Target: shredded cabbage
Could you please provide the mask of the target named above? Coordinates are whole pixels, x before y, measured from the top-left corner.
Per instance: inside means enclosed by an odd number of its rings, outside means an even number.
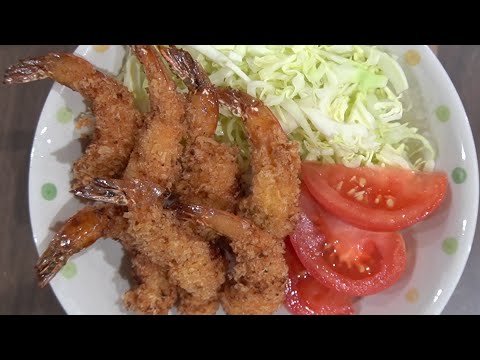
[[[271,45],[183,45],[204,68],[210,76],[212,83],[218,86],[232,86],[260,99],[270,107],[291,139],[300,142],[302,159],[317,160],[326,163],[340,163],[350,167],[377,165],[391,165],[409,169],[429,171],[434,167],[435,152],[429,140],[419,133],[418,129],[404,119],[405,111],[402,97],[410,87],[405,74],[397,60],[387,53],[373,46],[339,45],[295,45],[289,46]],[[223,110],[217,131],[218,139],[240,147],[244,162],[248,162],[248,144],[239,120]],[[136,95],[136,99],[144,100],[146,85],[138,66],[130,56],[126,64],[124,82]]]
[[[126,57],[126,60],[121,71],[119,76],[119,80],[127,87],[129,91],[133,93],[136,106],[143,112],[147,112],[149,109],[149,99],[147,90],[148,88],[148,82],[142,65],[134,55],[129,51]]]

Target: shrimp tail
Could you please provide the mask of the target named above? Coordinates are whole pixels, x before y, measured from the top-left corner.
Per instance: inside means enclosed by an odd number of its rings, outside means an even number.
[[[96,119],[95,130],[93,138],[81,157],[73,165],[73,186],[83,185],[95,177],[120,177],[128,163],[134,145],[137,132],[143,121],[142,116],[135,106],[134,97],[125,86],[120,83],[114,78],[105,74],[84,58],[74,54],[64,53],[51,53],[40,57],[22,60],[17,64],[9,67],[4,76],[4,84],[20,84],[50,78],[56,82],[81,94],[91,105],[90,107]]]
[[[125,192],[121,190],[119,184],[118,185],[119,180],[101,179],[96,178],[90,184],[72,190],[71,192],[76,196],[87,199],[106,203],[110,203],[121,206],[125,206],[129,204],[128,203],[127,196]]]
[[[90,184],[75,189],[70,191],[76,196],[90,200],[114,204],[120,206],[127,206],[133,204],[138,206],[143,205],[147,205],[157,204],[159,200],[162,206],[166,209],[171,209],[176,207],[179,202],[179,198],[178,194],[162,189],[155,184],[151,182],[134,179],[120,180],[95,178]]]
[[[68,261],[68,257],[62,247],[54,246],[49,246],[46,251],[42,254],[35,267],[37,274],[39,286],[43,288],[50,282]]]
[[[248,110],[248,109],[257,107],[262,106],[261,102],[247,94],[241,91],[229,88],[219,87],[217,89],[217,94],[219,102],[230,110],[234,115],[239,117],[243,117]]]
[[[150,81],[156,79],[160,80],[167,85],[171,90],[176,88],[175,84],[172,79],[168,76],[166,71],[166,67],[160,60],[158,52],[154,46],[148,45],[129,45],[130,48],[133,54],[137,57],[144,67],[147,74],[147,78],[150,78]]]
[[[4,77],[4,84],[18,84],[31,82],[45,79],[49,77],[49,74],[42,68],[41,64],[45,62],[45,57],[41,57],[39,58],[22,60],[17,64],[10,66],[6,71]]]
[[[94,207],[90,206],[81,210],[67,221],[49,244],[48,248],[45,251],[40,257],[35,266],[40,287],[45,287],[63,267],[71,256],[90,246],[103,236],[113,215],[115,217],[115,209],[112,213],[112,208],[106,207]]]
[[[212,229],[219,234],[225,236],[238,239],[244,237],[246,232],[256,227],[253,224],[247,220],[239,217],[226,211],[216,209],[197,205],[189,204],[174,203],[170,208],[175,211],[177,217],[182,220],[188,220],[193,221],[201,225]]]
[[[161,54],[170,66],[172,70],[185,84],[191,92],[206,88],[211,86],[211,83],[205,71],[201,67],[199,63],[195,61],[191,55],[187,51],[173,47],[162,47],[160,49]]]
[[[183,204],[178,202],[169,204],[168,209],[174,211],[178,219],[185,221],[193,221],[197,223],[202,226],[208,226],[206,222],[202,221],[203,215],[207,212],[206,208],[202,206],[196,205]]]

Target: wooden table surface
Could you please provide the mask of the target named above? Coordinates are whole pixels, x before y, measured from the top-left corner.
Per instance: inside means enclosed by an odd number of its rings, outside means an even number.
[[[0,84],[0,112],[1,116],[0,143],[0,189],[1,193],[0,208],[1,221],[0,232],[0,314],[65,314],[50,287],[40,290],[37,286],[32,267],[37,258],[29,222],[27,185],[30,148],[41,109],[52,84],[52,81],[41,81],[25,86],[8,87]],[[457,89],[466,109],[475,139],[480,136],[480,103],[478,99],[480,92],[480,46],[470,45],[433,45],[435,50]],[[453,295],[444,311],[444,314],[480,314],[480,254],[479,231],[477,231],[469,260],[463,275]],[[20,58],[41,55],[51,51],[73,51],[76,46],[68,45],[1,45],[0,49],[0,72]],[[477,154],[480,147],[477,143]]]

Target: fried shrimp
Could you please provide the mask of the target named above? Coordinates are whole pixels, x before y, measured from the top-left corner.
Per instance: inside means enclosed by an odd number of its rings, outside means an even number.
[[[172,187],[181,174],[179,159],[183,149],[181,143],[184,134],[183,119],[185,112],[185,100],[182,95],[177,92],[175,85],[168,75],[154,48],[146,45],[132,45],[131,50],[137,57],[144,67],[149,84],[149,91],[150,111],[146,116],[145,123],[139,134],[138,139],[124,174],[124,178],[140,178],[154,181],[168,188]],[[123,238],[125,245],[133,255],[132,264],[137,285],[124,295],[124,304],[128,309],[147,314],[166,314],[177,300],[177,292],[176,285],[170,281],[168,273],[168,265],[164,263],[156,263],[151,260],[149,254],[138,250],[136,246],[136,240],[129,232],[127,219],[127,230]]]
[[[76,196],[103,201],[120,205],[127,205],[132,213],[138,213],[142,218],[151,214],[169,212],[184,220],[192,220],[201,225],[206,226],[214,230],[219,234],[229,238],[232,248],[236,255],[238,264],[235,270],[234,276],[235,283],[228,284],[226,291],[227,300],[234,299],[232,306],[226,301],[226,311],[231,314],[266,314],[274,312],[283,298],[284,285],[287,273],[287,268],[283,258],[283,247],[280,242],[267,232],[262,230],[252,222],[227,212],[197,205],[182,204],[178,195],[147,181],[133,180],[118,180],[96,179],[93,183],[85,187],[77,189]],[[198,280],[198,286],[205,286],[212,281],[204,278],[203,274],[192,273],[188,276]],[[180,248],[174,260],[180,263],[193,254]],[[167,252],[161,250],[154,256],[164,256]],[[152,238],[158,238],[159,235],[144,234]],[[150,231],[156,231],[156,227],[151,226]],[[150,215],[154,220],[156,215]],[[203,259],[208,263],[209,259]],[[144,212],[148,209],[148,214]]]
[[[167,313],[176,301],[176,293],[172,285],[167,286],[166,268],[150,262],[149,258],[138,253],[131,246],[132,240],[127,232],[128,222],[123,216],[123,210],[117,209],[114,216],[107,216],[106,212],[112,213],[112,206],[107,207],[88,207],[69,219],[37,262],[37,271],[42,287],[50,281],[72,255],[88,247],[98,239],[107,236],[119,239],[130,254],[134,254],[132,262],[138,284],[136,288],[128,292],[125,297],[128,308],[149,313]],[[60,82],[77,90],[93,101],[93,111],[97,118],[97,130],[92,143],[87,149],[98,149],[99,141],[103,141],[105,147],[111,146],[107,141],[117,142],[115,137],[128,121],[121,114],[131,114],[132,110],[123,109],[105,101],[110,98],[129,99],[126,103],[140,116],[135,108],[131,94],[125,89],[127,95],[117,91],[106,76],[94,70],[89,63],[72,55],[49,55],[42,58],[24,62],[23,67],[17,66],[8,71],[10,76],[19,81],[20,73],[29,72],[28,79],[50,76]],[[171,107],[170,97],[174,89],[168,79],[162,79],[163,67],[157,73],[153,67],[159,62],[154,52],[145,51],[146,56],[154,55],[153,62],[146,62],[151,72],[152,93],[151,97],[152,111],[148,116],[141,135],[137,131],[119,135],[123,140],[131,136],[133,141],[137,140],[134,153],[128,167],[128,173],[141,177],[153,178],[158,181],[162,179],[162,185],[167,186],[169,181],[180,175],[180,167],[177,160],[182,149],[180,142],[182,135],[181,121],[184,111],[181,97],[180,114],[177,115],[175,125],[167,128],[173,134],[149,153],[142,152],[162,130],[150,125],[159,123],[163,126],[164,119],[179,107]],[[111,162],[109,157],[106,165],[97,161],[101,169],[91,167],[89,177],[84,177],[81,183],[88,183],[92,178],[108,174],[103,171]],[[102,116],[110,111],[117,111],[120,115],[118,124],[112,121],[113,117]],[[106,224],[111,221],[115,221],[123,231],[112,231]],[[119,177],[125,169],[126,162],[117,173],[108,172],[109,177]],[[105,124],[116,131],[105,133]],[[93,160],[85,154],[80,160],[86,159],[89,164]],[[121,154],[116,147],[112,147],[113,154]],[[129,148],[127,161],[133,149],[133,144]],[[92,69],[82,75],[80,69]],[[159,113],[162,106],[168,110]],[[164,280],[157,281],[161,276],[162,271]],[[152,167],[150,162],[159,166]],[[84,230],[75,232],[75,228]],[[162,291],[158,292],[159,284]],[[174,100],[179,98],[174,94]],[[160,121],[154,120],[160,117]]]
[[[218,88],[219,101],[235,114],[243,119],[251,148],[252,183],[250,187],[251,194],[241,201],[240,208],[240,214],[254,221],[257,225],[271,234],[278,239],[282,239],[292,232],[298,217],[299,211],[298,202],[300,191],[300,181],[299,177],[301,161],[298,144],[289,140],[273,113],[261,101],[254,98],[241,91],[225,88]]]
[[[179,311],[190,314],[193,307],[195,313],[214,313],[218,307],[218,291],[224,280],[225,265],[222,258],[205,242],[190,229],[185,229],[171,213],[160,208],[150,211],[145,207],[134,206],[126,215],[129,219],[129,231],[135,248],[141,253],[147,256],[155,263],[168,269],[169,282],[181,289],[182,302],[195,304],[195,307],[180,306]],[[177,91],[176,85],[169,76],[154,47],[140,46],[132,46],[134,52],[144,66],[149,83],[149,91],[152,111],[145,121],[146,125],[140,134],[139,142],[133,152],[125,173],[124,179],[145,179],[167,189],[172,189],[181,178],[182,172],[181,158],[183,153],[182,139],[186,137],[187,129],[185,121],[187,102],[183,95]]]
[[[135,107],[132,94],[114,79],[97,70],[87,61],[77,56],[69,54],[49,54],[42,57],[22,61],[18,64],[10,67],[5,73],[5,84],[23,83],[50,78],[78,92],[91,103],[91,108],[96,120],[93,138],[82,157],[75,162],[73,168],[73,188],[88,183],[94,178],[101,176],[118,177],[122,175],[129,160],[143,117]],[[40,287],[45,287],[65,264],[71,256],[92,245],[97,239],[105,237],[120,238],[125,236],[124,229],[128,224],[122,216],[123,209],[110,206],[88,206],[70,218],[55,236],[36,264]],[[142,262],[142,275],[148,267],[152,274],[157,266],[152,264],[148,266],[145,258]],[[174,299],[164,306],[166,312],[174,304]],[[136,276],[137,280],[144,277]]]
[[[181,205],[176,208],[181,217],[191,219],[202,225],[206,226],[227,237],[230,241],[230,245],[236,257],[235,262],[236,263],[232,277],[226,286],[222,295],[222,305],[227,313],[233,315],[255,315],[270,314],[276,311],[283,301],[284,297],[284,290],[288,269],[284,259],[284,250],[283,243],[250,221],[230,213],[211,208],[194,205]]]
[[[183,201],[192,202],[225,210],[233,211],[237,201],[239,169],[236,160],[236,149],[229,147],[214,140],[215,133],[219,116],[219,105],[215,88],[202,68],[191,56],[188,52],[172,47],[161,47],[160,52],[170,66],[174,74],[183,80],[189,91],[186,118],[187,131],[185,151],[181,161],[183,170],[181,180],[175,185],[175,190]],[[206,313],[203,305],[187,294],[180,292],[179,311],[187,313]],[[209,245],[216,258],[221,259],[222,255],[217,249],[214,240],[218,237],[215,232],[202,226],[192,225],[196,234],[204,239],[212,241]]]
[[[105,206],[88,206],[79,211],[65,223],[55,236],[37,263],[36,268],[40,286],[44,288],[50,281],[66,263],[71,256],[90,246],[100,238],[108,236],[111,231],[116,234],[122,231],[115,228],[116,224],[112,220],[122,212],[120,208],[110,205]]]
[[[155,264],[167,264],[169,277],[185,294],[191,303],[195,304],[200,313],[215,313],[218,307],[218,291],[224,281],[225,267],[224,261],[215,250],[212,250],[207,242],[197,236],[190,227],[183,227],[182,232],[178,230],[181,223],[172,211],[165,209],[159,198],[164,197],[168,191],[151,182],[131,179],[123,180],[96,179],[89,185],[74,190],[75,195],[88,199],[105,202],[128,207],[129,226],[128,231],[132,239],[132,247],[141,253],[148,256]]]
[[[131,45],[132,50],[144,67],[149,84],[150,113],[146,115],[145,125],[141,130],[130,160],[124,174],[125,178],[135,178],[148,179],[168,188],[172,187],[181,174],[181,166],[179,160],[183,152],[182,139],[185,133],[184,121],[186,102],[184,96],[177,91],[175,84],[168,74],[164,65],[159,58],[157,52],[153,46],[139,45]]]
[[[125,226],[125,231],[115,235],[133,257],[133,264],[139,284],[125,295],[125,305],[134,311],[153,313],[166,313],[177,299],[176,287],[181,288],[184,295],[191,298],[198,310],[202,302],[207,313],[215,312],[218,305],[218,290],[223,282],[224,274],[223,260],[215,255],[213,260],[205,261],[200,259],[211,258],[211,248],[197,237],[192,246],[191,234],[183,232],[177,220],[167,212],[158,211],[151,214],[144,207],[142,209],[148,216],[135,217],[143,212],[127,212],[114,219]],[[126,169],[122,178],[139,178],[152,181],[166,188],[171,188],[181,175],[180,159],[183,149],[181,142],[184,137],[185,100],[169,77],[154,48],[150,46],[132,46],[132,49],[144,66],[149,83],[150,106],[151,110],[147,115]],[[74,250],[69,252],[60,251],[61,256],[51,256],[63,249],[60,241],[53,241],[39,261],[42,276],[48,282],[61,267],[68,257],[93,243],[106,231],[96,230],[103,227],[103,217],[97,216],[84,217],[80,214],[70,219],[68,223],[80,224],[90,231],[87,235],[89,241],[84,241],[80,234],[70,238],[68,242]],[[176,259],[182,246],[191,252],[185,265],[176,263]],[[169,256],[150,256],[161,251],[166,252]],[[57,236],[62,239],[63,229]],[[211,284],[203,284],[204,279]],[[163,236],[157,236],[160,231]],[[197,279],[191,274],[192,270]],[[66,227],[65,232],[71,228]]]
[[[166,314],[176,304],[179,312],[185,314],[214,314],[221,303],[228,314],[272,314],[283,302],[288,270],[284,255],[284,239],[294,228],[299,212],[298,203],[300,191],[300,158],[298,145],[288,139],[274,115],[262,102],[240,91],[212,86],[207,74],[188,52],[172,46],[131,45],[130,49],[143,66],[148,82],[150,112],[142,115],[135,107],[132,94],[114,80],[96,70],[86,61],[73,55],[53,54],[23,62],[8,69],[5,83],[22,83],[49,77],[77,91],[92,102],[92,111],[97,119],[94,137],[86,152],[74,165],[73,195],[98,202],[87,206],[69,219],[55,236],[37,263],[36,268],[40,286],[45,286],[73,255],[85,249],[101,238],[110,237],[120,242],[131,261],[135,284],[123,297],[125,308],[144,314]],[[240,168],[237,162],[238,149],[215,141],[220,104],[243,119],[251,150],[251,166],[246,187],[240,191]],[[180,93],[166,65],[186,84],[188,94]],[[234,257],[230,271],[226,255],[230,253]]]
[[[161,46],[159,50],[170,67],[173,73],[179,77],[187,87],[189,91],[188,97],[189,103],[188,107],[187,120],[189,131],[187,135],[190,142],[193,142],[198,136],[211,137],[215,134],[217,125],[219,110],[218,100],[215,88],[211,83],[207,75],[200,65],[192,57],[188,52],[174,47],[165,47]]]
[[[176,298],[175,291],[162,274],[161,269],[146,257],[138,253],[128,245],[131,243],[126,232],[129,222],[123,217],[124,207],[107,204],[92,206],[87,206],[70,218],[57,233],[37,263],[36,267],[40,286],[45,287],[50,281],[66,263],[71,256],[89,247],[99,239],[104,238],[120,239],[120,240],[130,259],[134,276],[137,286],[124,295],[124,301],[128,307],[145,314],[166,314],[173,305]]]
[[[91,107],[96,119],[96,124],[93,139],[87,148],[83,156],[76,161],[73,167],[73,188],[87,183],[97,176],[116,177],[121,175],[126,167],[135,142],[137,131],[142,122],[142,117],[139,111],[135,108],[133,96],[127,89],[113,78],[104,74],[96,69],[86,60],[71,54],[57,54],[53,53],[42,57],[22,61],[18,64],[11,66],[6,72],[4,82],[8,84],[25,83],[50,78],[78,92],[91,103]]]
[[[137,285],[123,295],[123,301],[126,308],[141,314],[154,315],[165,315],[174,305],[177,298],[177,289],[169,281],[167,275],[167,269],[159,266],[151,261],[150,258],[142,254],[135,250],[126,251],[130,256],[133,273]],[[129,247],[124,245],[125,249]]]
[[[238,214],[250,220],[261,229],[268,233],[269,237],[261,236],[254,239],[255,233],[251,232],[251,237],[229,237],[240,239],[231,243],[236,260],[232,277],[223,294],[222,303],[226,311],[231,314],[242,314],[275,311],[283,301],[287,269],[284,257],[284,238],[293,230],[299,212],[298,203],[300,188],[300,158],[298,146],[289,140],[272,112],[260,101],[240,91],[224,88],[218,88],[219,102],[244,120],[251,148],[252,182],[250,186],[250,194],[240,202]],[[224,215],[218,218],[223,220],[222,226],[241,227],[233,221],[229,222],[228,216]],[[264,274],[275,276],[274,280]]]
[[[161,47],[160,51],[170,66],[172,70],[185,84],[189,90],[186,120],[187,132],[185,152],[182,161],[183,172],[182,177],[174,189],[181,196],[183,201],[214,207],[223,210],[233,211],[237,203],[238,191],[238,179],[240,170],[236,161],[237,149],[217,142],[214,138],[219,116],[219,104],[216,89],[211,83],[206,73],[188,52],[174,47]]]

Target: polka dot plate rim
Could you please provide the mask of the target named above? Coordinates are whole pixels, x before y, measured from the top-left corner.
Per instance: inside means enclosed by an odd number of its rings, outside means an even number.
[[[463,105],[448,75],[432,51],[426,45],[388,45],[383,47],[398,57],[412,87],[418,86],[425,108],[425,114],[432,136],[439,150],[436,168],[449,174],[449,196],[439,211],[427,220],[405,231],[408,260],[407,270],[401,280],[391,288],[379,294],[361,299],[356,305],[359,314],[440,314],[451,296],[462,274],[469,255],[475,230],[478,208],[478,166],[472,134]],[[31,153],[29,180],[29,198],[30,216],[34,241],[39,253],[44,250],[59,224],[81,208],[82,204],[69,193],[69,186],[71,165],[81,153],[81,147],[74,129],[73,119],[86,109],[81,96],[55,82],[49,94],[39,119]],[[119,244],[109,239],[98,242],[87,251],[72,257],[67,267],[50,284],[67,314],[129,314],[122,306],[122,295],[128,289],[123,252]],[[81,45],[76,50],[76,54],[84,57],[101,69],[114,74],[121,68],[125,49],[118,45]],[[277,314],[287,314],[282,308]]]

